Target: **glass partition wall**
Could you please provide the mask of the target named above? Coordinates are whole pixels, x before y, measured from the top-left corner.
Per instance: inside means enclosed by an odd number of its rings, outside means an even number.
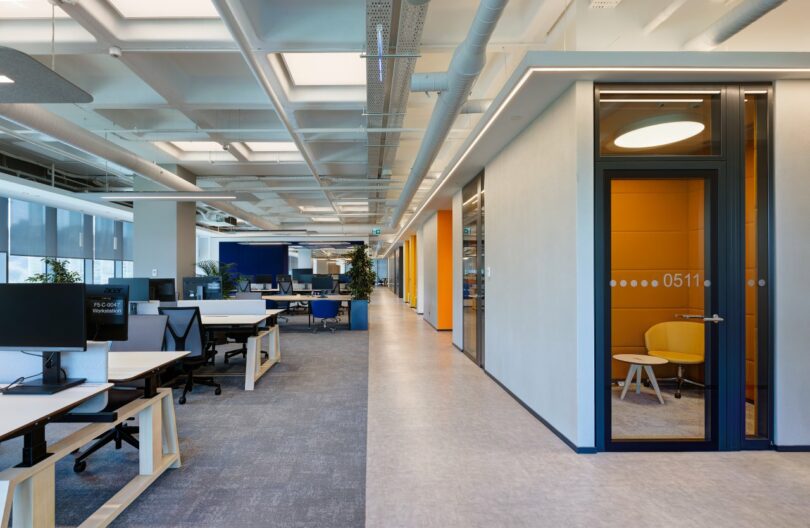
[[[770,447],[772,426],[769,249],[770,188],[769,109],[771,86],[710,85],[641,86],[600,85],[595,90],[596,117],[597,241],[597,371],[602,373],[597,383],[597,442],[602,449],[730,449]]]
[[[463,282],[463,350],[479,367],[484,365],[484,303],[485,299],[484,250],[484,177],[482,173],[464,187],[462,193]]]

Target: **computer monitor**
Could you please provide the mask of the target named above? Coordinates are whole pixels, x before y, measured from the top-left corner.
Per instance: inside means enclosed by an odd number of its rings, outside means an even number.
[[[220,277],[183,277],[183,298],[187,300],[199,300],[222,299],[222,283]]]
[[[342,284],[347,284],[350,282],[350,278],[349,275],[345,274],[340,274],[339,277],[339,282]]]
[[[129,298],[131,302],[145,302],[153,299],[151,297],[151,279],[147,278],[109,278],[107,282],[108,285],[125,285],[129,287]]]
[[[280,283],[281,282],[292,282],[292,276],[288,274],[280,274],[276,275],[276,284]]]
[[[301,276],[306,275],[311,276],[313,272],[313,268],[298,268],[292,270],[292,276],[295,281],[300,282],[309,282],[307,281],[303,281]]]
[[[86,351],[85,298],[85,284],[0,284],[0,305],[3,309],[0,315],[0,350],[11,351],[29,351],[42,356],[42,370],[41,377],[37,374],[31,379],[19,379],[3,390],[3,394],[52,394],[85,382],[83,378],[64,378],[61,366],[61,351]]]
[[[128,341],[128,317],[129,313],[128,306],[129,301],[128,297],[129,287],[125,285],[107,284],[109,285],[85,285],[85,316],[87,332],[87,339],[91,341]]]
[[[148,300],[152,301],[169,302],[173,302],[177,300],[176,289],[176,282],[174,278],[149,278],[149,296]]]
[[[333,284],[331,275],[321,274],[317,274],[312,276],[312,289],[315,291],[331,291]]]
[[[257,274],[253,282],[256,283],[268,285],[273,283],[273,275],[271,274]]]
[[[300,283],[305,284],[311,284],[313,279],[313,275],[311,274],[300,274],[298,279],[296,280]]]

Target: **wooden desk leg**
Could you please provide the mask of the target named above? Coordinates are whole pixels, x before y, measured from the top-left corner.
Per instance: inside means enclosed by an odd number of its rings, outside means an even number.
[[[55,466],[50,464],[40,471],[18,484],[14,490],[13,507],[14,515],[13,528],[52,528],[55,524]]]
[[[163,454],[162,413],[161,402],[155,401],[138,414],[139,430],[139,473],[142,475],[152,475],[158,468],[162,462]]]
[[[170,391],[169,394],[163,397],[161,405],[162,406],[163,434],[163,453],[167,455],[177,454],[177,460],[169,467],[176,468],[181,467],[181,459],[180,455],[178,434],[175,413],[173,398]]]
[[[249,391],[255,390],[254,389],[256,373],[258,372],[259,364],[261,357],[261,341],[255,336],[250,336],[247,340],[246,345],[247,351],[246,355],[245,376],[245,383],[244,390]]]
[[[10,480],[0,480],[0,527],[4,528],[8,527],[12,505],[15,486],[13,481],[9,479]]]

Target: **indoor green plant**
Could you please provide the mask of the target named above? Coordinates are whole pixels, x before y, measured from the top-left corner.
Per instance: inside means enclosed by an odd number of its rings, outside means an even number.
[[[78,272],[72,271],[68,269],[68,260],[61,261],[56,258],[47,257],[42,259],[46,266],[46,272],[34,274],[26,280],[26,282],[37,283],[78,283],[82,281],[81,276]]]
[[[238,273],[232,271],[235,265],[234,263],[223,263],[213,260],[205,260],[197,263],[197,267],[202,271],[202,276],[209,277],[220,277],[222,285],[222,293],[223,297],[228,297],[238,290],[238,283],[240,276]]]
[[[363,244],[357,246],[349,253],[350,269],[346,272],[349,276],[349,289],[352,297],[351,306],[351,329],[356,330],[368,330],[368,304],[375,285],[376,278],[369,255],[367,245]]]

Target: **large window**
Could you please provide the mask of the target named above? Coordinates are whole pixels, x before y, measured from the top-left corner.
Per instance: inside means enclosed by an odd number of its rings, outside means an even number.
[[[93,283],[98,284],[107,284],[108,280],[115,277],[115,260],[95,260],[93,264]]]
[[[8,283],[20,283],[25,282],[30,277],[35,274],[45,272],[45,265],[41,257],[35,257],[14,255],[10,255],[8,259]]]

